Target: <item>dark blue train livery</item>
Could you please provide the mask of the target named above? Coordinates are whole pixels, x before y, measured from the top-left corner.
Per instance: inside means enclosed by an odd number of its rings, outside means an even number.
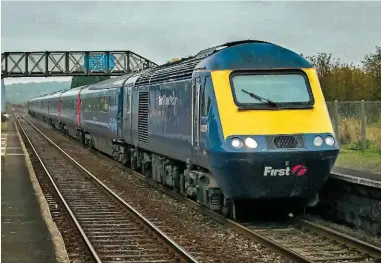
[[[272,43],[248,40],[233,42],[204,50],[192,57],[104,81],[68,92],[77,93],[76,121],[73,113],[66,125],[77,131],[75,136],[82,138],[84,143],[111,155],[117,160],[150,178],[196,200],[211,209],[234,215],[235,201],[244,200],[299,200],[305,205],[316,204],[317,194],[328,177],[337,157],[339,150],[316,71],[308,61],[294,52]],[[29,101],[29,113],[34,114],[39,111],[34,106],[44,100],[43,96]]]

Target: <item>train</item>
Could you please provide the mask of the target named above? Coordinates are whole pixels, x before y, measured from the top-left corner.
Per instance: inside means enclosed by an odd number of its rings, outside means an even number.
[[[316,70],[304,57],[289,49],[269,42],[254,40],[230,42],[205,49],[190,57],[113,78],[96,83],[32,98],[28,102],[28,113],[47,122],[55,128],[79,140],[85,145],[109,155],[119,162],[153,180],[219,213],[235,218],[240,201],[285,201],[305,207],[317,205],[319,198],[319,191],[328,179],[339,152],[339,145],[336,139]]]

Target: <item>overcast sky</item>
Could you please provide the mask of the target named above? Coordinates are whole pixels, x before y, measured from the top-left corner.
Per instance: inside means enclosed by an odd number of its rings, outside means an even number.
[[[242,39],[255,39],[273,42],[309,56],[321,52],[331,53],[345,62],[361,63],[364,55],[374,51],[376,45],[381,45],[381,2],[226,2],[96,2],[30,2],[1,2],[1,51],[85,50],[131,50],[155,62],[160,64],[172,58],[193,54],[208,47],[230,41]],[[20,81],[16,79],[7,79],[6,83]]]

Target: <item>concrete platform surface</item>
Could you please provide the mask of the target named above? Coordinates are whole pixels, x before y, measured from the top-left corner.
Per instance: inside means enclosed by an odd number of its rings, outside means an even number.
[[[331,172],[331,177],[337,179],[344,180],[350,182],[378,188],[381,188],[381,175],[373,173],[357,170],[340,167],[334,167]]]
[[[1,134],[1,156],[4,156],[5,155],[5,151],[7,142],[7,133],[6,131],[2,131]]]
[[[25,153],[20,141],[19,135],[13,122],[8,123],[7,141],[4,168],[1,178],[1,189],[2,193],[1,200],[2,217],[1,242],[1,262],[14,263],[54,263],[58,262],[56,256],[52,238],[47,225],[43,217],[31,180],[25,157]]]

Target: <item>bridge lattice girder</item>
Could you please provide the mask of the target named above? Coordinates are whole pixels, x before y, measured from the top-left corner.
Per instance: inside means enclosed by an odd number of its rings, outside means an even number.
[[[1,78],[14,77],[40,77],[63,76],[116,76],[125,74],[147,68],[157,66],[157,64],[131,51],[46,51],[42,52],[5,52],[1,54],[2,74]]]

